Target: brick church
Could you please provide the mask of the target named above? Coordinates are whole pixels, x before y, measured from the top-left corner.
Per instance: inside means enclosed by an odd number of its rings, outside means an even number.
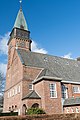
[[[26,21],[23,13],[22,8],[20,8],[17,16],[15,22],[14,26],[10,35],[10,38],[8,42],[8,62],[7,66],[6,83],[5,91],[4,96],[4,103],[3,112],[17,111],[19,115],[24,114],[27,110],[29,108],[34,107],[38,107],[43,109],[47,114],[62,113],[79,113],[80,111],[80,58],[76,59],[78,60],[67,59],[55,56],[33,52],[31,50],[31,45],[32,41],[30,38],[30,32],[28,29]]]

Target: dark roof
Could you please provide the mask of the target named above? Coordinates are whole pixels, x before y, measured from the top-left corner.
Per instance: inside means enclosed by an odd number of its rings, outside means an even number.
[[[46,69],[43,69],[41,73],[39,74],[38,78],[42,77],[43,76],[49,76],[58,77],[60,76],[58,76],[48,69],[44,68]]]
[[[46,70],[42,71],[44,72],[40,74],[44,75],[45,73],[47,76],[56,77],[62,78],[63,80],[76,82],[80,82],[80,62],[76,60],[68,59],[60,57],[48,55],[46,54],[37,53],[23,50],[19,50],[19,48],[17,51],[21,61],[23,65],[28,66],[42,68]]]
[[[65,107],[66,106],[70,106],[74,105],[72,106],[76,105],[80,105],[80,98],[79,97],[77,98],[71,98],[65,99],[63,106]]]
[[[22,100],[27,99],[41,99],[41,98],[34,90],[32,91],[24,97],[23,96]]]

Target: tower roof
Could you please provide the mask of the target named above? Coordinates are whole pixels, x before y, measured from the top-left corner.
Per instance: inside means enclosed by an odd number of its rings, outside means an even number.
[[[14,27],[23,29],[28,31],[28,27],[22,10],[21,7],[17,15],[15,22]]]

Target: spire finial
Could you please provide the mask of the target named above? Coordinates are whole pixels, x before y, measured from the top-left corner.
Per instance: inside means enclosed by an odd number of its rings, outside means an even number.
[[[22,0],[18,1],[20,2],[20,9],[22,9]]]

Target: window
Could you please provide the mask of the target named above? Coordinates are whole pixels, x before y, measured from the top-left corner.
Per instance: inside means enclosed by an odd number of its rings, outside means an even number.
[[[74,109],[72,107],[71,109],[72,113],[74,113]]]
[[[9,111],[11,112],[11,107],[9,107]]]
[[[80,93],[80,89],[79,86],[74,86],[73,88],[73,92],[76,93]]]
[[[12,96],[14,96],[14,89],[12,89]]]
[[[54,83],[52,84],[51,82],[50,87],[50,97],[53,98],[57,98],[57,94],[56,87],[56,83]]]
[[[9,94],[10,96],[11,98],[11,89]]]
[[[15,96],[17,93],[17,87],[15,87]]]
[[[77,107],[76,109],[76,113],[79,113],[79,109]]]
[[[62,85],[62,98],[67,99],[65,98],[69,98],[68,97],[67,87],[64,85]]]
[[[20,93],[20,86],[18,86],[18,93]]]
[[[66,109],[67,113],[69,113],[69,109],[68,108]]]
[[[29,90],[33,90],[33,84],[29,84]]]

